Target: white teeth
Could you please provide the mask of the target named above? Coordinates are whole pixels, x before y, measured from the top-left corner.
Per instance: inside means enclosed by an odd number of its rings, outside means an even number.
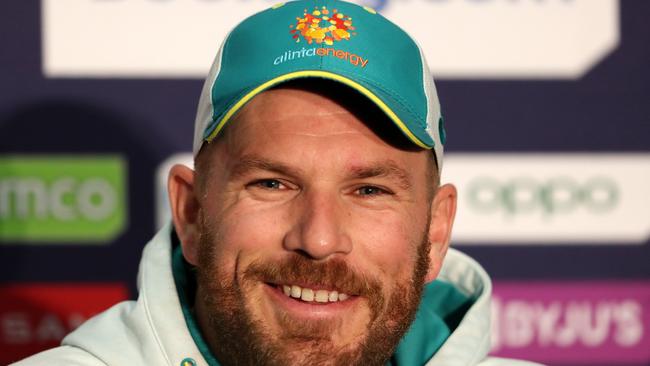
[[[282,291],[285,295],[293,298],[300,299],[306,302],[311,302],[315,301],[321,303],[343,301],[349,298],[349,295],[336,291],[318,290],[315,291],[311,289],[307,288],[301,288],[300,286],[292,285],[282,285]]]
[[[301,293],[302,289],[298,286],[293,285],[292,287],[291,285],[291,291],[290,296],[296,298],[301,298]]]
[[[334,291],[330,292],[328,300],[331,302],[335,302],[338,301],[338,293],[337,291]]]
[[[328,292],[324,290],[317,290],[315,294],[315,301],[318,302],[325,303],[323,302],[328,302],[329,299]]]
[[[314,291],[310,289],[304,288],[302,290],[301,299],[304,301],[306,301],[310,302],[314,300]]]

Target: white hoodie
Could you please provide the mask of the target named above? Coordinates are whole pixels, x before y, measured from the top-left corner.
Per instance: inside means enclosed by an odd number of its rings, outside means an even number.
[[[138,282],[139,296],[137,301],[125,301],[90,319],[62,340],[62,346],[43,352],[13,364],[17,366],[135,365],[200,366],[209,365],[193,338],[183,313],[172,269],[172,254],[171,225],[167,225],[145,247],[139,269]],[[536,365],[529,362],[487,357],[490,345],[490,309],[491,281],[486,273],[476,261],[453,249],[449,249],[438,279],[452,285],[463,295],[474,300],[456,327],[436,352],[424,365],[431,366],[531,366]]]

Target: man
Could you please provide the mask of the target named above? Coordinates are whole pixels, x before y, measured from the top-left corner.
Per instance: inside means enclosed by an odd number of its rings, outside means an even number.
[[[488,358],[490,281],[484,271],[469,258],[448,248],[456,204],[456,188],[439,184],[445,133],[436,92],[420,50],[407,34],[370,9],[335,0],[307,0],[277,5],[242,22],[228,35],[210,71],[199,101],[194,140],[195,171],[183,166],[173,166],[168,185],[174,224],[163,229],[145,248],[138,280],[140,291],[138,301],[121,303],[92,319],[64,339],[63,346],[26,359],[17,365],[386,365],[523,365],[528,363]]]

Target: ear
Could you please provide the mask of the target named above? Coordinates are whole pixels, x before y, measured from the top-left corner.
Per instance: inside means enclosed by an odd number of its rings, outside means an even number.
[[[186,166],[178,164],[172,167],[169,174],[168,183],[168,192],[174,226],[181,243],[183,254],[186,260],[193,265],[197,265],[197,259],[199,235],[198,219],[199,207],[196,188],[194,181],[195,174],[193,170]]]
[[[457,202],[457,192],[455,187],[450,184],[446,184],[439,187],[436,192],[431,207],[431,218],[429,234],[429,240],[431,244],[430,254],[429,252],[430,262],[429,270],[425,279],[426,284],[432,281],[438,276],[445,256],[449,246],[450,238],[456,210]]]

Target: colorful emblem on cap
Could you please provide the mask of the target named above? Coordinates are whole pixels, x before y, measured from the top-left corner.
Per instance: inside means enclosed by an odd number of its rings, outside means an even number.
[[[351,36],[357,35],[352,31],[356,29],[352,24],[352,18],[337,11],[337,9],[329,10],[324,5],[321,8],[315,7],[313,11],[304,10],[303,17],[296,17],[296,25],[291,25],[291,33],[296,42],[300,42],[301,38],[309,44],[316,43],[324,43],[331,46],[335,41],[349,40]]]

